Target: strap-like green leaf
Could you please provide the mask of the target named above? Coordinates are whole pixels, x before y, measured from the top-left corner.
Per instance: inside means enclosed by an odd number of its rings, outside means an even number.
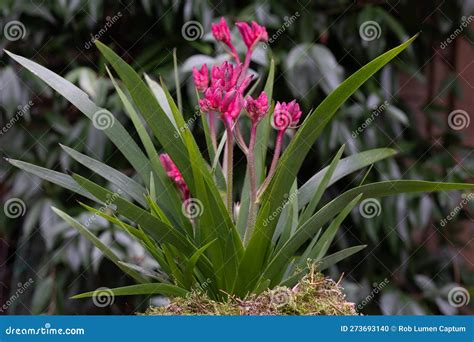
[[[149,88],[136,72],[119,56],[107,46],[96,40],[95,44],[102,54],[118,74],[128,90],[136,106],[152,131],[165,150],[176,164],[182,173],[189,187],[194,190],[194,181],[191,173],[188,154],[185,147],[176,129]],[[150,175],[148,171],[147,177]]]
[[[474,184],[450,183],[445,183],[409,180],[393,180],[368,184],[354,188],[342,194],[327,204],[311,217],[302,227],[298,229],[280,250],[276,254],[265,270],[265,277],[271,279],[273,275],[277,274],[282,267],[285,267],[288,261],[305,242],[308,238],[317,232],[322,226],[328,222],[335,216],[352,200],[359,195],[363,194],[361,199],[370,198],[376,198],[403,193],[426,192],[453,190],[474,189]]]
[[[91,297],[98,296],[101,291],[107,291],[108,295],[118,296],[141,295],[164,295],[170,297],[185,297],[189,291],[174,285],[157,283],[148,283],[146,284],[141,284],[122,287],[97,291],[93,291],[80,294],[70,297],[73,299],[78,299]]]
[[[23,161],[6,158],[4,159],[12,165],[52,183],[60,186],[99,203],[100,201],[93,196],[78,185],[72,177],[66,174],[51,170],[32,164]]]
[[[332,177],[341,157],[345,147],[345,145],[343,145],[336,154],[336,155],[331,162],[328,168],[324,170],[324,175],[308,205],[305,209],[301,215],[300,225],[304,224],[313,214],[318,204],[324,193],[329,185],[329,182]]]
[[[315,264],[315,270],[320,271],[320,272],[329,267],[360,251],[366,247],[366,245],[358,245],[360,246],[355,246],[344,249],[339,251],[324,258],[318,263]],[[302,270],[298,271],[294,274],[279,284],[282,286],[292,287],[296,285],[305,274],[310,270],[307,266]]]
[[[388,148],[379,148],[358,153],[345,158],[341,159],[336,168],[332,177],[327,186],[330,186],[342,178],[354,172],[371,165],[379,161],[395,155],[397,153],[394,149]],[[303,185],[299,189],[298,193],[299,207],[301,209],[310,201],[319,185],[326,171],[328,170],[329,166],[316,173],[313,177],[312,177]]]
[[[19,55],[6,51],[7,54],[17,62],[37,76],[69,101],[91,120],[93,120],[95,114],[106,110],[95,105],[90,99],[87,94],[75,85],[44,67]],[[134,168],[140,175],[146,184],[148,180],[150,169],[148,160],[135,142],[118,120],[114,119],[113,124],[102,130],[107,136],[122,153]]]
[[[125,217],[141,226],[152,238],[159,243],[170,243],[190,254],[195,250],[185,236],[176,229],[168,225],[155,217],[148,212],[124,199],[118,194],[106,189],[79,175],[74,174],[73,177],[79,185],[85,189],[105,203],[108,203],[116,206],[119,213]]]
[[[125,111],[132,121],[149,158],[154,173],[151,171],[150,184],[150,188],[153,181],[153,183],[156,196],[153,198],[165,212],[170,214],[169,218],[183,226],[189,225],[187,218],[183,217],[181,210],[181,199],[177,189],[171,182],[159,160],[158,153],[147,131],[142,122],[142,118],[141,118],[128,98],[118,84],[108,68],[107,66],[106,69],[113,84],[124,106]]]
[[[143,206],[147,205],[145,198],[146,190],[138,183],[129,177],[109,166],[105,164],[64,145],[60,144],[61,148],[69,155],[78,162],[96,173],[105,179],[116,185],[118,188],[126,193]]]
[[[345,218],[349,215],[351,211],[359,202],[363,194],[360,194],[345,207],[337,216],[331,223],[322,235],[311,252],[308,257],[314,261],[318,261],[322,259],[328,250],[340,226]]]
[[[145,282],[148,280],[140,274],[134,270],[127,267],[119,263],[119,259],[111,249],[109,248],[99,239],[93,234],[84,226],[64,212],[52,206],[52,210],[65,221],[78,231],[78,232],[92,243],[96,247],[110,260],[119,267],[119,268],[138,282]]]
[[[364,66],[338,86],[307,118],[282,156],[274,176],[263,197],[262,206],[269,202],[268,212],[278,216],[278,209],[284,200],[284,196],[289,190],[292,183],[287,181],[296,177],[305,157],[316,140],[326,126],[331,120],[337,111],[363,83],[410,45],[416,37],[385,53]],[[261,274],[277,221],[275,220],[266,225],[262,224],[268,218],[259,213],[255,230],[244,255],[239,272],[239,283],[243,285],[242,293],[247,293],[248,289],[253,287]]]
[[[350,256],[358,252],[367,247],[367,245],[358,245],[360,246],[355,246],[351,247],[341,250],[321,259],[319,263],[317,264],[316,269],[318,271],[322,271],[341,261]]]

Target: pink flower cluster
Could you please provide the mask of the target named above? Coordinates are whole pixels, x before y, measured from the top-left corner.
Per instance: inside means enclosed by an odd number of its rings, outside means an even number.
[[[221,118],[226,126],[232,128],[244,107],[253,124],[258,124],[268,111],[269,104],[267,95],[263,92],[255,99],[249,96],[244,100],[244,93],[251,80],[251,76],[246,76],[251,55],[257,43],[268,41],[268,35],[266,29],[255,22],[250,24],[243,22],[237,22],[236,26],[247,48],[246,61],[242,64],[232,42],[229,28],[225,19],[221,18],[219,22],[212,25],[212,33],[215,39],[222,42],[231,50],[231,55],[235,58],[236,66],[227,61],[220,65],[212,67],[210,80],[208,67],[204,65],[199,69],[193,68],[193,77],[196,88],[204,97],[198,101],[201,109],[205,113],[221,113]],[[296,126],[301,116],[301,109],[294,99],[291,103],[277,102],[274,113],[273,123],[274,128],[280,131]]]
[[[198,101],[203,112],[217,112],[221,113],[221,118],[227,127],[231,127],[240,114],[244,106],[244,101],[243,94],[251,80],[251,76],[245,77],[243,73],[244,70],[241,64],[235,66],[228,62],[224,62],[221,66],[213,66],[211,72],[211,79],[210,86],[203,90],[204,97]],[[200,72],[200,79],[204,78]],[[197,77],[195,75],[195,83]]]
[[[263,90],[256,98],[250,96],[244,97],[245,92],[253,78],[247,74],[253,52],[258,43],[268,41],[268,35],[266,29],[255,22],[250,23],[236,22],[237,29],[247,48],[244,60],[242,64],[238,53],[232,42],[230,30],[225,19],[221,18],[219,22],[212,25],[212,33],[215,39],[224,44],[233,61],[226,61],[219,65],[212,66],[210,73],[207,65],[193,69],[193,77],[196,89],[200,94],[199,105],[202,111],[208,114],[210,136],[213,148],[217,150],[217,132],[214,120],[216,114],[221,119],[227,132],[226,143],[223,160],[225,164],[223,168],[226,172],[227,194],[227,206],[231,216],[233,204],[232,193],[233,139],[235,138],[238,145],[246,156],[250,182],[250,199],[248,221],[249,232],[254,224],[257,199],[258,194],[262,193],[268,185],[276,169],[283,144],[285,129],[296,127],[302,115],[299,104],[294,100],[288,103],[284,102],[277,102],[274,109],[272,126],[277,130],[273,158],[266,178],[258,190],[257,187],[254,150],[257,138],[257,126],[269,111],[269,98]],[[161,155],[160,158],[168,174],[177,185],[185,198],[189,195],[189,191],[181,175],[172,161],[167,155]],[[241,131],[237,120],[244,109],[251,122],[250,137],[248,145]],[[246,231],[245,236],[247,240],[250,233]]]
[[[159,158],[162,165],[168,176],[176,185],[180,191],[184,201],[188,200],[190,196],[190,192],[188,187],[181,173],[177,167],[168,154],[164,153],[165,154],[160,154]]]
[[[216,40],[222,42],[231,50],[230,53],[234,57],[236,64],[234,65],[227,61],[218,66],[213,66],[211,72],[211,77],[209,83],[209,72],[207,66],[203,65],[200,70],[196,68],[193,69],[193,76],[196,89],[204,95],[199,102],[202,111],[207,113],[216,112],[221,114],[220,118],[223,121],[227,128],[232,129],[235,122],[244,108],[249,107],[247,111],[250,117],[257,122],[265,115],[268,109],[268,100],[266,94],[262,93],[256,101],[249,97],[244,101],[244,93],[251,81],[252,77],[247,75],[248,68],[252,52],[258,42],[268,40],[268,35],[265,28],[253,22],[251,26],[246,23],[242,22],[237,23],[238,29],[247,47],[246,61],[242,64],[234,46],[231,41],[231,37],[229,28],[224,18],[221,18],[218,24],[212,24],[212,33]]]

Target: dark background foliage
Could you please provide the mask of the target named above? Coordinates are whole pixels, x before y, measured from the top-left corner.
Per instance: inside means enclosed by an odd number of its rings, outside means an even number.
[[[358,184],[365,175],[370,179],[405,178],[451,181],[472,181],[474,165],[472,155],[474,124],[470,124],[462,130],[453,130],[448,124],[448,114],[461,109],[472,119],[473,102],[469,95],[474,87],[473,34],[466,28],[459,30],[472,14],[474,5],[468,1],[237,1],[76,1],[0,1],[0,47],[29,58],[66,77],[87,92],[96,103],[117,113],[122,122],[127,122],[105,72],[104,62],[91,42],[91,36],[99,35],[101,41],[109,44],[135,68],[156,79],[161,75],[172,87],[173,49],[177,48],[185,112],[191,118],[194,106],[189,71],[191,66],[202,63],[204,56],[222,52],[209,37],[211,23],[223,15],[229,20],[255,20],[267,27],[272,40],[260,54],[274,57],[277,67],[274,98],[280,100],[299,99],[306,113],[317,105],[335,85],[382,52],[396,45],[417,32],[422,32],[410,50],[402,55],[366,84],[339,112],[336,119],[313,148],[300,174],[302,182],[328,162],[340,145],[345,143],[349,152],[378,147],[392,147],[400,152],[393,160],[378,163],[367,175],[361,174],[332,189],[334,195],[350,184]],[[402,196],[381,201],[380,215],[368,220],[356,215],[346,222],[334,248],[358,242],[369,244],[365,252],[350,258],[328,273],[335,279],[341,277],[350,300],[358,303],[361,313],[406,314],[474,314],[472,304],[457,308],[449,304],[447,294],[452,287],[459,286],[472,292],[474,284],[474,229],[472,204],[463,207],[447,225],[440,224],[461,202],[460,194],[428,194],[421,197]],[[27,205],[23,217],[11,218],[0,212],[0,304],[7,304],[9,314],[30,314],[131,313],[145,308],[150,298],[121,298],[105,308],[95,307],[91,301],[68,300],[72,294],[105,286],[114,287],[127,284],[128,280],[87,242],[52,214],[50,205],[62,207],[79,217],[83,214],[74,197],[64,190],[18,171],[0,161],[0,196],[3,204],[11,198],[19,198]],[[80,168],[60,151],[58,142],[74,147],[127,172],[128,166],[99,132],[72,106],[0,52],[0,115],[2,128],[14,119],[15,123],[0,138],[0,150],[5,155],[61,171]],[[112,246],[124,259],[144,264],[150,262],[139,246],[104,222],[97,220],[92,227],[104,242]],[[183,25],[192,20],[198,22],[204,31],[202,39],[188,40],[182,33]],[[24,36],[17,40],[7,39],[5,29],[11,21],[18,21],[24,26]],[[379,31],[376,39],[364,40],[359,30],[367,22],[377,22]],[[251,66],[264,75],[267,58],[258,58]],[[18,291],[30,278],[33,285],[17,296]],[[18,110],[30,102],[32,106],[18,119]],[[449,43],[445,40],[454,34],[456,39]],[[368,125],[364,124],[369,116],[375,118]],[[358,127],[364,127],[361,133],[354,134]]]

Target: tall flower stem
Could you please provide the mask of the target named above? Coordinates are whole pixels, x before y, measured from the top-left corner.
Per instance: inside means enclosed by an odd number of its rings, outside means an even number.
[[[240,59],[238,54],[235,48],[231,43],[229,46],[229,47],[231,51],[230,53],[235,60],[238,65],[240,63]]]
[[[227,134],[226,139],[226,145],[227,157],[226,161],[227,183],[227,206],[231,220],[233,216],[233,157],[233,135],[232,128],[228,125],[226,125],[226,130]]]
[[[252,54],[252,50],[248,49],[246,53],[244,62],[241,75],[241,76],[239,77],[244,78],[247,73],[250,63]]]
[[[215,151],[217,151],[217,141],[216,134],[215,117],[215,113],[213,112],[209,112],[209,126],[210,130],[211,140],[214,150]]]
[[[268,186],[275,172],[278,162],[280,156],[283,138],[285,130],[279,130],[277,134],[274,153],[272,161],[267,177],[262,185],[258,191],[257,198],[259,198],[263,193]]]
[[[257,194],[256,171],[254,150],[255,148],[256,139],[257,127],[256,123],[252,123],[250,138],[247,156],[247,165],[249,177],[250,189],[249,209],[247,221],[247,225],[244,236],[244,244],[247,245],[252,235],[254,229],[256,216]]]
[[[237,123],[236,122],[235,129],[235,135],[236,141],[243,153],[247,156],[248,152],[248,148],[241,133],[239,124]]]

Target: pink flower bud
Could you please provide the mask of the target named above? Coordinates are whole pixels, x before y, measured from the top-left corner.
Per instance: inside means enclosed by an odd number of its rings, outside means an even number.
[[[167,173],[168,177],[174,182],[180,191],[184,200],[189,199],[190,192],[188,187],[184,180],[181,173],[177,167],[168,154],[164,153],[159,156],[161,164]]]
[[[203,92],[208,87],[209,83],[209,72],[206,64],[203,64],[200,70],[198,70],[195,66],[193,69],[193,75],[194,83],[196,88],[199,92]]]
[[[242,73],[242,66],[240,65],[235,66],[230,63],[226,61],[219,66],[213,66],[211,72],[211,85],[222,87],[224,91],[228,91],[236,87],[241,73]]]
[[[275,106],[273,120],[273,127],[278,130],[285,130],[289,127],[295,127],[297,124],[302,114],[298,103],[294,100],[289,103],[281,102],[283,103],[277,102]]]
[[[261,41],[268,41],[268,35],[265,27],[261,26],[254,21],[253,21],[251,26],[245,22],[237,22],[236,25],[246,45],[249,50],[253,50],[256,44]]]
[[[204,98],[200,99],[199,102],[202,111],[205,112],[215,111],[219,110],[220,105],[222,100],[223,92],[221,88],[214,85],[214,86],[209,87],[204,93]]]
[[[235,122],[240,114],[244,106],[244,101],[243,97],[241,93],[235,90],[234,90],[225,94],[220,110],[222,114],[222,119],[228,127],[232,127],[234,122]]]
[[[222,16],[218,24],[212,24],[211,29],[213,35],[216,40],[224,43],[227,45],[231,44],[231,37],[229,28],[226,21]]]
[[[257,99],[253,99],[252,97],[248,96],[246,100],[246,104],[245,107],[248,114],[253,123],[257,123],[264,117],[268,110],[268,98],[265,92],[262,92]]]
[[[296,101],[297,100],[293,100],[287,105],[287,109],[291,117],[292,121],[290,125],[290,126],[295,127],[298,123],[301,117],[302,113],[299,105]]]

